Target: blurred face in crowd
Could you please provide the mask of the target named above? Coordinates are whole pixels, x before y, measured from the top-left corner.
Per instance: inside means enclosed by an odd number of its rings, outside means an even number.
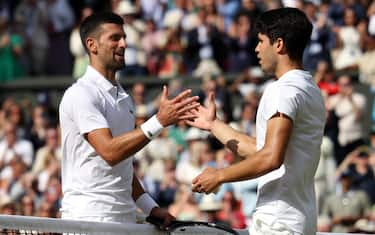
[[[345,25],[355,25],[356,21],[356,16],[354,10],[350,8],[347,8],[344,13],[344,21]]]
[[[59,143],[58,142],[58,131],[54,128],[48,128],[46,132],[46,142],[47,146],[48,146],[52,149],[53,149],[57,148]]]
[[[11,106],[10,106],[7,112],[7,119],[11,122],[16,125],[21,123],[22,119],[22,111],[20,107],[16,104],[15,104]]]
[[[34,214],[34,202],[32,198],[29,196],[27,195],[23,197],[21,202],[22,204],[22,215],[31,216],[35,215]]]
[[[4,130],[5,137],[8,145],[8,147],[12,147],[15,143],[17,139],[17,131],[16,126],[9,122],[8,121],[5,125]]]
[[[44,127],[46,124],[45,111],[43,107],[42,106],[38,106],[34,108],[33,113],[33,124],[38,127]]]
[[[344,75],[340,77],[339,76],[338,82],[339,88],[339,92],[343,95],[347,95],[351,94],[352,90],[353,90],[350,77],[346,76],[348,75]]]

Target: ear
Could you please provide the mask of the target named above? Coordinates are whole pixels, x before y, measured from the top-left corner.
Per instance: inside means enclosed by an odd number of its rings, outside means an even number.
[[[286,50],[284,40],[281,38],[277,38],[275,42],[274,41],[274,46],[276,50],[276,51],[278,54],[282,54],[286,53]]]
[[[88,37],[86,40],[86,45],[90,54],[97,54],[98,49],[97,48],[97,42],[94,38]]]

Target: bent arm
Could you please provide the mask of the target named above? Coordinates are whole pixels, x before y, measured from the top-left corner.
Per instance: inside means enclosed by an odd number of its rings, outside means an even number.
[[[140,182],[139,181],[139,180],[135,174],[133,174],[132,189],[132,197],[134,201],[138,201],[137,200],[141,195],[145,193],[145,192]]]
[[[213,123],[211,129],[212,134],[222,143],[227,147],[234,153],[241,157],[248,157],[256,152],[256,139],[234,129],[220,120],[216,119]]]
[[[97,129],[90,132],[85,135],[86,139],[95,150],[109,165],[113,166],[124,160],[128,158],[144,147],[150,140],[146,137],[142,130],[138,128],[134,130],[115,137],[113,137],[109,128],[100,128],[102,129]]]
[[[293,127],[293,123],[290,118],[282,114],[278,113],[278,115],[270,119],[267,124],[267,130],[265,143],[262,149],[261,149],[250,156],[250,151],[245,149],[247,142],[241,142],[237,145],[239,150],[245,153],[248,157],[242,161],[223,169],[219,170],[218,175],[220,183],[228,182],[239,181],[255,178],[261,176],[278,168],[282,165],[285,157],[285,154]]]

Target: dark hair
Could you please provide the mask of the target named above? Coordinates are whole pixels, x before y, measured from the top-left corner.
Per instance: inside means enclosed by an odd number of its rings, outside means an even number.
[[[302,60],[303,52],[307,44],[310,40],[313,26],[304,13],[296,8],[280,8],[278,9],[270,10],[263,13],[258,17],[255,23],[255,28],[256,32],[266,35],[270,40],[271,45],[279,38],[280,38],[284,41],[287,52],[290,58],[298,61]]]
[[[119,25],[123,25],[124,23],[122,17],[112,12],[98,12],[100,13],[95,13],[85,18],[82,22],[80,26],[80,33],[81,41],[86,51],[88,52],[88,49],[86,45],[86,39],[91,35],[94,33],[98,33],[101,25],[107,23],[111,23]]]

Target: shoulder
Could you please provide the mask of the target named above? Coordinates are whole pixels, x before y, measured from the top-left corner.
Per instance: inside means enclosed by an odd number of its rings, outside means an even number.
[[[76,104],[78,104],[82,101],[94,101],[99,98],[99,94],[98,89],[94,84],[92,84],[84,79],[79,79],[78,81],[68,88],[65,92],[63,96],[62,101],[67,101],[72,102]]]

